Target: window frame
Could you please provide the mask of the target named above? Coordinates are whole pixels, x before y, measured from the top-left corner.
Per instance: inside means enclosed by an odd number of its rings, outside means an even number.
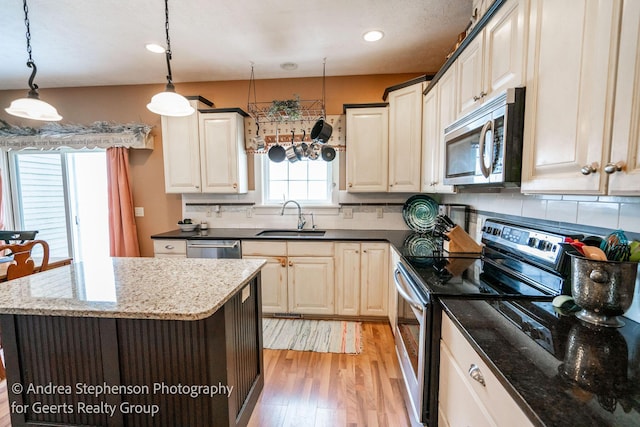
[[[325,200],[309,200],[305,199],[295,200],[307,206],[330,207],[335,207],[339,206],[338,201],[338,188],[340,157],[339,152],[336,152],[336,158],[331,162],[327,162],[327,179],[326,183],[329,197]],[[260,194],[259,198],[261,205],[266,207],[273,206],[280,206],[285,200],[267,199],[267,184],[269,181],[269,159],[267,155],[262,156],[262,158],[254,162],[255,166],[255,191]],[[313,161],[324,161],[319,159]],[[287,162],[286,158],[284,161]]]

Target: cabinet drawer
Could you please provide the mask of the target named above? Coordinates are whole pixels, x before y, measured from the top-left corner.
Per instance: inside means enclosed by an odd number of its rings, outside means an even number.
[[[154,254],[182,255],[186,256],[186,240],[166,239],[164,240],[154,240]]]
[[[276,256],[286,256],[287,252],[287,243],[284,241],[247,241],[242,241],[242,255],[253,255]]]
[[[442,348],[448,350],[453,362],[464,375],[468,388],[474,392],[478,399],[498,425],[533,426],[528,418],[512,398],[496,377],[489,369],[467,340],[447,316],[443,316],[442,323]],[[484,384],[472,378],[469,372],[475,366],[475,373],[481,374]],[[442,353],[447,354],[447,350]]]
[[[295,242],[289,241],[287,244],[288,249],[287,256],[323,256],[334,257],[334,242]]]

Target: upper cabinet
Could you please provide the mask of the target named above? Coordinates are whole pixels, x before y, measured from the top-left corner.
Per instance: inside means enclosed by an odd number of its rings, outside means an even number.
[[[469,112],[486,100],[490,99],[511,87],[516,87],[523,84],[525,69],[526,35],[528,19],[529,0],[511,0],[506,2],[491,18],[487,24],[477,36],[472,40],[460,54],[456,61],[457,67],[457,105],[459,109],[459,116]]]
[[[429,193],[454,193],[454,186],[443,184],[444,170],[444,129],[456,119],[456,84],[455,77],[456,63],[454,63],[438,82],[436,86],[424,96],[422,112],[423,116],[422,147],[422,192]]]
[[[625,1],[623,5],[621,25],[616,89],[611,150],[609,161],[604,167],[604,172],[609,174],[608,193],[614,195],[640,195],[640,64],[640,1]]]
[[[165,182],[165,192],[170,193],[247,193],[248,186],[246,153],[244,147],[244,122],[242,109],[211,109],[200,110],[188,117],[170,117],[162,116],[162,130]],[[189,101],[195,109],[199,106],[198,98]]]
[[[422,92],[424,88],[424,80],[406,87],[391,91],[388,96],[389,106],[389,192],[420,192],[422,128]]]
[[[185,193],[200,192],[200,168],[198,118],[197,111],[199,100],[193,99],[189,101],[192,107],[196,108],[196,113],[186,117],[175,117],[161,116],[165,185],[165,192],[170,193]]]
[[[614,97],[616,85],[616,68],[622,1],[602,0],[550,1],[536,0],[532,2],[529,40],[522,179],[522,192],[592,194],[607,194],[609,176],[605,171],[611,171],[611,191],[616,194],[639,194],[637,158],[638,138],[638,22],[637,2],[627,1],[624,8],[630,13],[624,17],[625,40],[621,44],[618,95]],[[612,145],[612,121],[615,97],[615,139]],[[616,167],[607,164],[620,162],[621,171],[615,171]]]
[[[202,182],[202,192],[211,193],[246,193],[248,188],[247,159],[244,144],[244,123],[243,116],[236,112],[208,112],[200,114],[199,122],[200,138],[200,162]]]
[[[388,107],[385,103],[375,106],[346,106],[346,139],[347,143],[346,164],[347,192],[386,192],[388,188],[388,171],[389,141],[388,137],[389,129]]]

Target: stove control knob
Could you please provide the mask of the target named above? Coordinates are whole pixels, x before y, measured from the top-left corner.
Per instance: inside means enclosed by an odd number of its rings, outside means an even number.
[[[538,243],[539,243],[539,239],[531,237],[528,241],[527,244],[528,246],[533,248],[537,247]]]
[[[495,228],[492,230],[492,234],[496,235],[500,235],[501,230],[499,228]]]

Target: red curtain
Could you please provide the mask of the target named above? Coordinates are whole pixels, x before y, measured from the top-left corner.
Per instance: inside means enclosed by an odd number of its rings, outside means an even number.
[[[133,200],[130,183],[129,164],[128,158],[129,154],[127,148],[119,147],[107,148],[108,199],[109,219],[110,255],[116,257],[139,257],[140,253],[134,214]]]

